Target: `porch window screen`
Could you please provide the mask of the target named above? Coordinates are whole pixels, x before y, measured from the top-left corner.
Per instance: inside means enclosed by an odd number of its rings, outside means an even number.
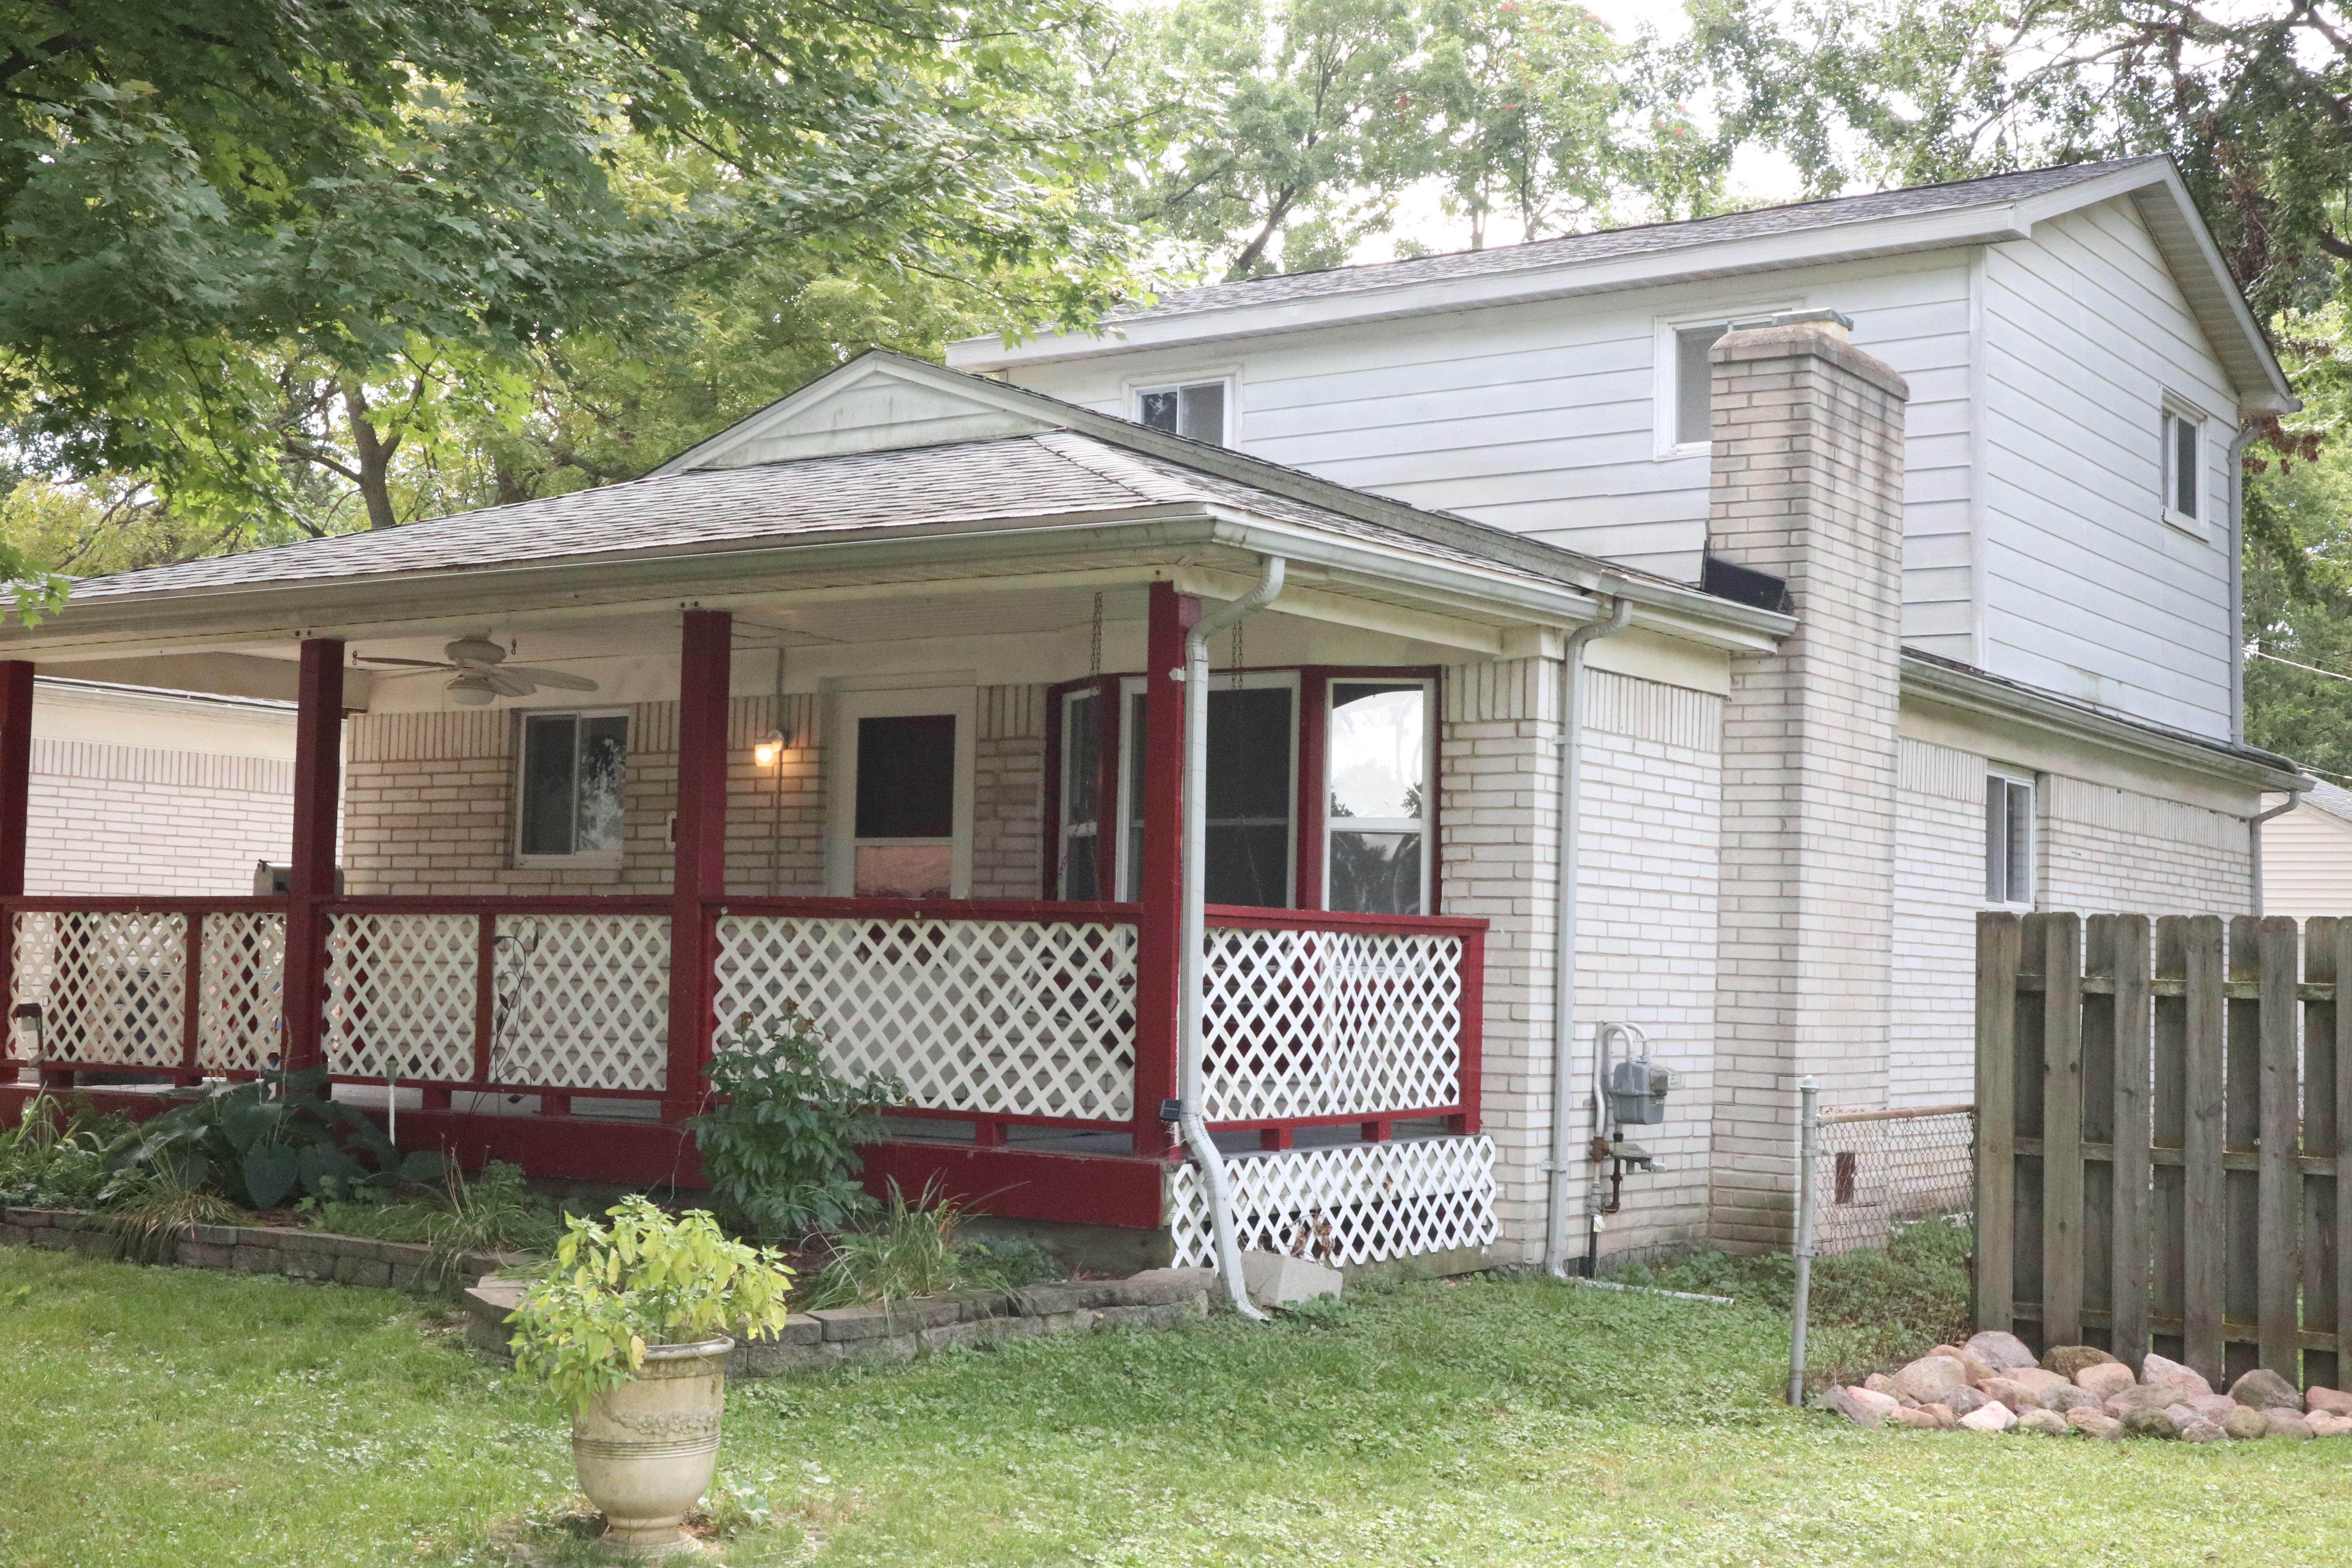
[[[1064,699],[1062,731],[1060,853],[1060,898],[1074,900],[1093,900],[1104,897],[1103,852],[1108,847],[1099,821],[1103,767],[1102,699],[1095,690],[1067,693]]]
[[[957,727],[953,713],[866,717],[858,719],[855,811],[855,894],[860,897],[940,898],[949,896],[952,881]]]
[[[1207,902],[1284,909],[1292,905],[1295,859],[1295,694],[1291,685],[1261,683],[1236,689],[1222,686],[1211,689],[1207,708],[1204,891]],[[1139,899],[1143,834],[1147,696],[1138,690],[1127,694],[1121,784],[1123,850],[1117,878],[1122,900]],[[1064,799],[1071,795],[1066,774]]]
[[[623,714],[530,713],[522,717],[519,851],[528,858],[617,858],[622,849],[627,721]]]
[[[1330,684],[1326,750],[1328,908],[1340,911],[1415,915],[1426,910],[1429,784],[1429,689],[1424,682],[1335,681]]]

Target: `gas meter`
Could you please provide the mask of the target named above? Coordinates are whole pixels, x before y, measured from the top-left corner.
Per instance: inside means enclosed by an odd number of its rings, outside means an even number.
[[[1646,1056],[1616,1061],[1609,1069],[1607,1087],[1612,1120],[1622,1125],[1647,1125],[1664,1121],[1665,1101],[1671,1091],[1681,1087],[1681,1076],[1673,1070],[1654,1065]]]

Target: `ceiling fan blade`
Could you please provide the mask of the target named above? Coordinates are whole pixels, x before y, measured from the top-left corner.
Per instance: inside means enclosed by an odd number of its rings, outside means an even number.
[[[411,667],[426,669],[454,670],[459,667],[442,662],[383,656],[353,655],[356,662]]]
[[[520,697],[529,695],[536,689],[531,680],[520,679],[514,673],[494,667],[469,672],[483,680],[493,690],[509,697]]]
[[[562,689],[590,691],[598,690],[598,683],[593,679],[563,671],[543,668],[509,665],[494,667],[502,672],[520,677],[542,686]]]

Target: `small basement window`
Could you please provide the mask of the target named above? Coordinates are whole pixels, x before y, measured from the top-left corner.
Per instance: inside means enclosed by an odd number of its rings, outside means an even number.
[[[1987,776],[1985,880],[1988,903],[2028,910],[2034,904],[2034,784],[2031,780],[1995,773]]]
[[[627,728],[626,713],[608,712],[527,712],[520,715],[518,860],[523,864],[618,864],[622,856]]]
[[[1227,384],[1223,379],[1187,384],[1142,389],[1136,393],[1136,420],[1144,426],[1213,445],[1225,446]]]
[[[2166,510],[2179,520],[2194,522],[2201,518],[2202,468],[2201,464],[2202,420],[2168,407],[2161,415],[2163,480],[2163,503]]]

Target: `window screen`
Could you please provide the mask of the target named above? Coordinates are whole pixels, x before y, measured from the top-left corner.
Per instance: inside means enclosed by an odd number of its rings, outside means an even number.
[[[619,714],[527,714],[522,721],[520,803],[518,846],[520,854],[532,857],[617,856],[623,845],[627,719]]]
[[[1285,908],[1290,903],[1291,825],[1296,796],[1292,778],[1292,691],[1285,686],[1211,690],[1207,708],[1204,896],[1210,903]]]
[[[1143,391],[1138,395],[1139,424],[1210,444],[1224,445],[1225,384],[1221,381]]]
[[[1337,910],[1373,913],[1424,913],[1428,786],[1428,688],[1423,683],[1333,681],[1326,742],[1328,908]]]
[[[2166,504],[2184,517],[2196,518],[2200,515],[2200,426],[2198,421],[2167,411],[2164,416],[2167,485]]]
[[[1986,801],[1986,898],[1990,903],[2031,905],[2034,900],[2033,849],[2034,785],[2027,781],[1997,774],[1988,776]]]
[[[1708,355],[1713,345],[1728,329],[1720,323],[1676,329],[1675,336],[1675,442],[1679,445],[1705,444],[1711,439],[1711,405],[1712,369]]]
[[[1064,698],[1060,786],[1060,896],[1065,900],[1091,900],[1105,897],[1102,860],[1108,841],[1100,830],[1101,788],[1103,774],[1102,698],[1095,691],[1070,692]]]

